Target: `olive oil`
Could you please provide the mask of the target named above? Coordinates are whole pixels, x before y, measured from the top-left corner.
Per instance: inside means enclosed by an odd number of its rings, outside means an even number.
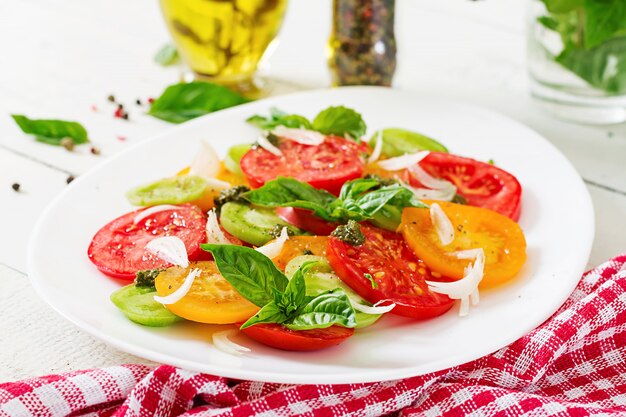
[[[183,59],[200,78],[206,78],[219,83],[234,86],[250,82],[265,51],[279,30],[286,7],[286,0],[161,0],[161,7],[168,27]]]

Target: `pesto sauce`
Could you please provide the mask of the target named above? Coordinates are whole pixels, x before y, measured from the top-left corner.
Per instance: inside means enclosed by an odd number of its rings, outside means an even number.
[[[333,236],[352,246],[359,246],[365,243],[366,237],[361,231],[360,226],[357,222],[353,220],[349,220],[347,224],[338,226],[330,235]]]

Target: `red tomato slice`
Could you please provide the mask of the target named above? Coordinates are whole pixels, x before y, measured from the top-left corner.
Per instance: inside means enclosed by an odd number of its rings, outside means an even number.
[[[431,152],[419,165],[432,176],[445,179],[453,183],[457,188],[457,193],[463,196],[467,201],[469,205],[490,209],[517,221],[521,213],[521,185],[513,175],[491,164],[484,163],[476,160],[446,153]],[[412,178],[409,182],[414,186],[422,186],[419,182]]]
[[[328,222],[317,216],[310,210],[288,207],[280,207],[276,209],[277,215],[286,222],[299,228],[319,236],[327,236],[338,227],[340,223]]]
[[[318,350],[334,346],[339,344],[354,334],[354,329],[337,326],[332,326],[328,328],[307,330],[291,330],[279,324],[259,324],[248,327],[241,331],[247,336],[263,344],[279,349],[291,351],[311,351]]]
[[[452,307],[454,301],[444,295],[431,292],[425,280],[441,280],[441,276],[433,277],[428,267],[414,254],[400,234],[361,224],[361,229],[366,237],[365,244],[354,247],[332,236],[328,240],[327,255],[328,261],[339,277],[362,297],[373,303],[383,300],[390,300],[397,304],[392,312],[399,315],[419,319],[431,318],[442,314]],[[376,288],[364,274],[370,274],[376,284]]]
[[[279,147],[283,156],[277,156],[260,147],[254,148],[247,152],[240,161],[241,169],[252,187],[257,188],[269,181],[279,176],[292,177],[308,183],[317,188],[324,189],[334,194],[338,195],[343,184],[347,181],[361,177],[364,169],[364,164],[361,158],[362,153],[369,152],[365,144],[360,145],[353,141],[334,136],[327,136],[324,142],[317,146],[304,145],[290,140],[279,140]]]
[[[206,242],[206,218],[202,211],[196,206],[190,205],[182,205],[175,209],[158,212],[145,218],[135,225],[133,221],[136,215],[144,209],[138,210],[124,215],[112,221],[99,230],[94,236],[88,249],[88,257],[100,271],[110,276],[127,280],[134,280],[136,271],[166,267],[171,265],[144,250],[147,243],[153,239],[163,236],[177,236],[184,242],[191,262],[207,258],[207,253],[201,249],[199,245]]]

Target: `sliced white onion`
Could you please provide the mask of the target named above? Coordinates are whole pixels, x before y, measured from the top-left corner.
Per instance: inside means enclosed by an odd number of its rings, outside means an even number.
[[[381,155],[383,142],[382,137],[382,132],[380,129],[377,133],[376,138],[376,143],[373,150],[371,155],[369,157],[367,162],[371,164],[372,163],[377,161]]]
[[[433,189],[440,190],[444,190],[453,189],[456,194],[456,186],[452,183],[446,180],[436,178],[427,173],[426,171],[417,164],[416,164],[409,167],[408,169],[415,179],[416,179],[424,186]]]
[[[456,194],[456,190],[439,190],[423,188],[415,188],[403,182],[403,186],[411,191],[417,199],[423,200],[423,199],[443,201],[451,201]]]
[[[225,189],[231,188],[233,186],[230,183],[225,181],[219,180],[215,178],[204,178],[207,184],[207,187],[212,189],[216,191],[219,191]]]
[[[183,283],[177,290],[172,293],[168,295],[163,297],[155,295],[154,300],[162,304],[166,305],[173,304],[177,302],[181,299],[188,293],[191,288],[196,277],[201,274],[201,270],[199,268],[195,268],[189,272]]]
[[[280,125],[271,131],[274,135],[278,136],[306,145],[310,145],[315,146],[319,145],[324,142],[326,136],[319,132],[311,130],[298,128],[290,128]]]
[[[389,312],[395,308],[396,304],[392,302],[392,303],[388,305],[380,306],[380,304],[388,300],[382,300],[378,302],[372,306],[369,306],[362,304],[357,300],[353,298],[349,298],[354,309],[363,313],[376,315],[380,314],[384,314]]]
[[[154,214],[164,211],[174,210],[180,208],[173,205],[156,205],[158,206],[153,206],[146,209],[140,212],[135,216],[133,220],[133,224],[137,224],[146,218]]]
[[[378,162],[378,165],[383,169],[389,171],[395,171],[403,169],[408,168],[417,164],[430,153],[427,151],[421,151],[416,153],[404,155],[384,160]]]
[[[220,227],[215,210],[214,208],[208,212],[208,215],[206,227],[207,243],[214,244],[230,244],[232,243],[225,235]]]
[[[214,149],[206,140],[201,140],[201,149],[192,162],[190,166],[189,175],[196,175],[205,178],[215,178],[219,172],[220,166],[220,161],[219,157]]]
[[[280,234],[278,238],[260,247],[256,248],[257,251],[272,259],[279,255],[283,247],[285,242],[289,239],[288,231],[287,227],[283,227]]]
[[[146,246],[146,250],[161,259],[180,267],[187,268],[189,264],[187,251],[184,242],[179,238],[175,236],[166,236],[151,240]]]
[[[461,299],[461,304],[459,314],[461,316],[465,316],[469,314],[470,300],[472,305],[477,305],[479,301],[479,297],[478,286],[484,275],[485,256],[483,249],[478,249],[477,255],[474,263],[469,265],[465,270],[465,276],[460,280],[453,282],[441,282],[425,281],[431,291],[446,295],[452,299]]]
[[[482,248],[474,248],[476,249],[471,249],[460,251],[451,252],[447,253],[447,255],[455,257],[459,259],[476,259],[483,250]]]
[[[261,135],[258,139],[258,145],[269,152],[277,156],[282,156],[282,154],[281,150],[272,144],[268,139],[266,135]]]
[[[445,213],[437,203],[430,204],[430,217],[433,225],[437,233],[442,245],[446,246],[451,243],[454,239],[455,235],[454,228],[450,220]]]
[[[230,330],[221,331],[213,333],[212,340],[214,346],[223,352],[235,355],[240,355],[246,352],[252,351],[248,348],[238,344],[232,341],[229,337],[235,335],[238,331],[234,329],[228,329]]]

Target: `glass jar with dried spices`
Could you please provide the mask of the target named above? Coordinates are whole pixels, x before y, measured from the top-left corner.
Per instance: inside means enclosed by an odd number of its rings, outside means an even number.
[[[334,85],[375,85],[390,86],[396,65],[396,44],[394,29],[395,0],[333,0],[333,19],[332,32],[329,42],[329,66],[331,70]]]

